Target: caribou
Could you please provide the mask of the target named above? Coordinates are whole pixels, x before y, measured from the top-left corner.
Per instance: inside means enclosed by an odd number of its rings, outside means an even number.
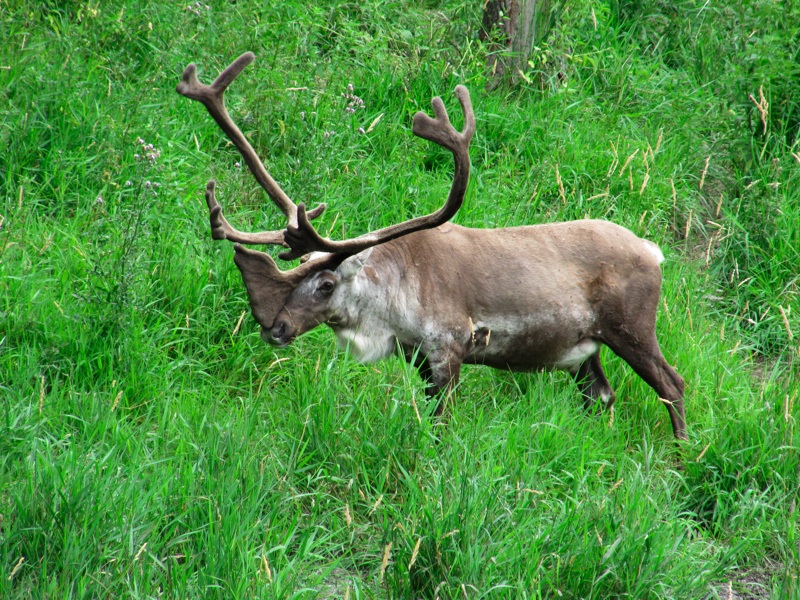
[[[322,323],[333,329],[339,343],[362,362],[376,361],[397,353],[415,364],[440,415],[451,390],[458,382],[462,364],[477,364],[510,371],[565,370],[573,375],[587,407],[611,407],[616,397],[601,365],[600,350],[604,344],[623,360],[654,390],[667,408],[675,439],[687,439],[684,406],[684,380],[663,357],[655,332],[663,256],[658,246],[609,221],[587,220],[494,229],[467,228],[449,222],[463,204],[470,171],[469,146],[475,130],[475,119],[468,90],[461,85],[454,89],[465,119],[462,131],[453,128],[441,98],[432,98],[433,118],[421,111],[414,115],[411,132],[452,152],[455,172],[445,204],[432,213],[346,240],[323,238],[310,223],[326,209],[324,202],[311,210],[290,200],[271,176],[245,136],[230,117],[223,101],[224,91],[255,57],[249,51],[230,64],[210,86],[199,82],[195,64],[187,65],[176,91],[202,103],[244,159],[253,176],[288,221],[284,229],[252,233],[239,231],[229,224],[215,195],[215,181],[208,181],[205,194],[213,239],[234,241],[235,256],[263,341],[280,348]],[[282,246],[281,260],[305,259],[297,267],[282,271],[269,254],[245,248],[242,244]]]

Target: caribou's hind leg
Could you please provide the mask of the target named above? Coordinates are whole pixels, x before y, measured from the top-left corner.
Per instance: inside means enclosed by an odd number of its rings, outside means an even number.
[[[623,329],[609,337],[605,340],[608,346],[619,356],[628,363],[639,376],[656,391],[660,399],[668,411],[675,438],[682,440],[687,439],[684,403],[684,381],[674,368],[667,363],[658,344],[654,331],[648,334],[643,341]]]
[[[573,375],[583,396],[585,409],[589,411],[598,406],[601,408],[611,408],[615,400],[615,394],[606,377],[600,359],[599,350],[587,359],[581,364]]]

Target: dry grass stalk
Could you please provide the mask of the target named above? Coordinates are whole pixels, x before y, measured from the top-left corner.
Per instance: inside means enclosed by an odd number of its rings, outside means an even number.
[[[608,197],[609,193],[608,188],[605,192],[591,196],[586,201],[588,202],[596,199]]]
[[[11,581],[16,574],[21,568],[25,560],[25,556],[21,556],[13,568],[10,574],[7,578],[8,581]]]
[[[383,582],[385,573],[390,557],[392,545],[391,541],[384,549],[382,561],[380,571],[379,579],[381,583]]]
[[[658,152],[663,140],[663,128],[659,131],[659,135],[656,144],[654,151],[653,149],[653,154],[657,153]]]
[[[789,322],[785,311],[783,307],[779,305],[778,309],[781,315],[784,326],[787,332],[788,337],[790,342],[793,341],[793,334],[791,330]]]
[[[138,562],[145,550],[148,544],[146,541],[140,548],[137,552],[134,558],[134,562]]]
[[[709,239],[709,241],[707,247],[705,261],[706,266],[708,266],[710,262],[710,254],[717,237],[716,235],[712,235]]]
[[[527,83],[531,85],[532,81],[521,69],[517,68],[517,74]]]
[[[246,311],[243,311],[240,316],[234,329],[232,333],[232,337],[236,335],[239,331],[241,327],[244,318],[246,314]],[[187,315],[187,329],[188,327],[188,313]]]
[[[367,516],[371,516],[377,509],[381,503],[383,499],[383,494],[381,494],[376,501]]]
[[[687,219],[685,228],[684,237],[686,239],[688,239],[691,228],[691,224],[693,215],[693,211],[690,209],[689,215]]]
[[[615,410],[613,406],[612,405],[609,409],[609,417],[608,426],[610,429],[613,428],[614,422],[614,418]]]
[[[674,183],[674,179],[670,177],[670,182],[671,186],[673,203],[673,210],[676,208],[677,204],[677,194],[676,189]]]
[[[615,172],[616,168],[619,164],[618,153],[616,147],[612,140],[610,143],[613,155],[613,159],[611,164],[608,169],[606,177],[609,178]]]
[[[46,238],[42,247],[38,251],[38,255],[42,255],[50,248],[53,239],[53,235],[52,234]],[[0,218],[0,227],[1,229],[4,218]]]
[[[421,418],[415,398],[413,394],[412,395],[412,404],[418,423],[421,424]]]
[[[328,235],[330,235],[333,231],[337,223],[340,214],[336,214],[332,223],[328,231]],[[346,233],[343,226],[342,232],[343,236],[347,234]]]
[[[345,520],[347,526],[350,527],[352,523],[352,518],[350,512],[349,503],[346,503],[344,510],[344,514]]]
[[[556,163],[556,180],[558,185],[559,191],[560,196],[563,204],[566,204],[566,199],[565,192],[558,165]]]
[[[416,561],[420,547],[422,538],[419,537],[412,552],[412,555],[408,565],[409,572]]]
[[[704,186],[705,179],[707,174],[711,156],[709,155],[706,160],[705,163],[701,176],[700,182],[699,185],[699,189],[702,190]]]
[[[645,173],[642,184],[640,188],[639,192],[640,196],[644,191],[648,183],[649,179],[649,173]]]
[[[119,390],[114,399],[111,409],[112,413],[116,409],[123,395],[123,390]]]
[[[287,357],[282,357],[284,358],[279,358],[270,363],[267,368],[268,370],[279,364],[288,360],[290,359]]]
[[[767,120],[769,105],[763,93],[763,85],[759,87],[759,98],[758,102],[752,94],[748,95],[749,99],[754,103],[759,112],[760,119],[762,124],[762,135],[766,134],[767,126]]]
[[[256,395],[257,397],[260,396],[261,391],[263,387],[264,382],[268,374],[269,373],[264,373],[259,382]]]
[[[370,133],[383,117],[385,113],[381,113],[380,115],[373,120],[367,129],[365,133]]]
[[[633,159],[639,152],[639,149],[636,149],[627,159],[623,165],[620,171],[619,175],[620,177],[624,174],[630,163]]]
[[[454,535],[458,534],[460,531],[459,529],[455,529],[447,533],[443,536],[443,539],[445,539]]]
[[[434,596],[435,600],[440,600],[439,592],[441,588],[447,582],[443,581],[437,585],[437,586],[434,591]]]
[[[700,453],[695,460],[695,462],[700,462],[706,453],[709,448],[710,448],[711,442],[709,442]]]
[[[259,571],[263,573],[266,577],[269,583],[272,583],[273,578],[270,566],[266,555],[262,553],[261,558],[261,563]]]

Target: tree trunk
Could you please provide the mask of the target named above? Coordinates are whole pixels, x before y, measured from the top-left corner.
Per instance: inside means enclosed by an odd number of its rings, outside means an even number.
[[[544,38],[551,28],[554,10],[560,3],[553,0],[486,0],[484,7],[483,20],[480,39],[489,42],[489,52],[486,65],[490,75],[487,87],[493,90],[507,75],[514,85],[519,79],[520,74],[525,72],[532,48]]]

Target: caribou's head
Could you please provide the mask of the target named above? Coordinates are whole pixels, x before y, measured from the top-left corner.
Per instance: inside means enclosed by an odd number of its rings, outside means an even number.
[[[249,297],[252,314],[262,329],[262,339],[275,346],[285,347],[299,335],[323,323],[331,324],[343,286],[348,285],[361,264],[355,255],[375,246],[413,232],[436,227],[450,220],[462,205],[468,182],[470,166],[468,148],[475,129],[475,121],[468,91],[464,86],[457,86],[455,92],[464,113],[464,128],[461,133],[451,125],[442,101],[437,97],[432,100],[434,119],[422,112],[414,114],[412,132],[449,150],[454,154],[455,172],[450,192],[445,204],[435,212],[347,240],[337,241],[322,237],[309,222],[326,210],[324,203],[307,212],[303,203],[294,204],[269,174],[252,146],[227,113],[223,97],[225,90],[255,57],[249,52],[242,55],[224,70],[210,86],[198,82],[196,65],[188,64],[177,87],[178,93],[202,103],[240,153],[254,177],[287,219],[286,229],[251,233],[239,231],[228,223],[216,198],[214,180],[209,181],[205,195],[210,217],[212,238],[235,241],[235,262],[240,270]],[[269,254],[245,248],[240,244],[277,245],[288,249],[277,256],[288,261],[309,255],[308,260],[288,271],[281,270]]]
[[[351,291],[355,279],[372,250],[368,249],[357,255],[347,258],[338,268],[317,270],[308,275],[292,290],[275,319],[270,329],[262,328],[261,338],[266,342],[277,347],[284,347],[289,344],[297,337],[321,324],[326,323],[334,327],[349,322],[349,301],[352,296]]]

